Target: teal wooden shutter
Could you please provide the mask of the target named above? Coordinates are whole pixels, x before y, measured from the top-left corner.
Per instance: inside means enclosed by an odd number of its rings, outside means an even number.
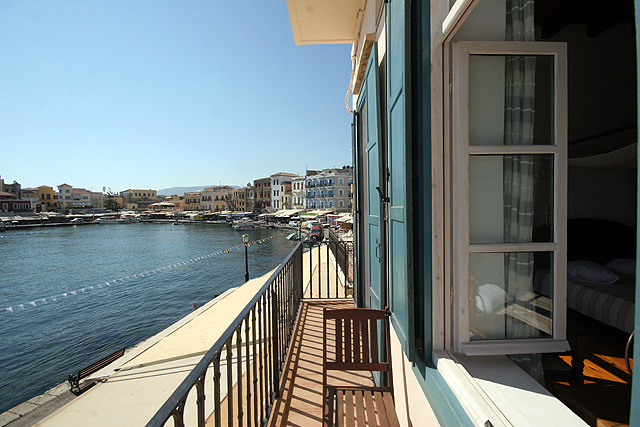
[[[390,305],[394,327],[407,353],[408,351],[410,303],[408,296],[409,265],[408,261],[407,186],[407,150],[406,131],[407,127],[406,106],[406,55],[405,28],[407,21],[405,14],[405,0],[391,0],[389,4],[387,57],[388,61],[388,91],[387,95],[389,110],[388,140],[389,186],[390,207],[389,214],[389,271]]]
[[[376,188],[380,186],[380,131],[378,90],[377,57],[377,47],[374,43],[368,63],[363,86],[360,93],[361,103],[359,108],[360,114],[365,114],[366,128],[366,182],[367,190],[366,201],[367,223],[366,228],[368,247],[368,258],[367,263],[369,284],[369,307],[380,309],[384,301],[382,283],[382,265],[383,249],[381,227],[381,203]]]

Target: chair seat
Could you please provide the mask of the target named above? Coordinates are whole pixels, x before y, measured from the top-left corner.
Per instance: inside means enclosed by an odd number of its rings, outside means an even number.
[[[349,427],[366,426],[400,427],[395,410],[391,389],[378,387],[352,387],[328,386],[328,410],[328,425]]]

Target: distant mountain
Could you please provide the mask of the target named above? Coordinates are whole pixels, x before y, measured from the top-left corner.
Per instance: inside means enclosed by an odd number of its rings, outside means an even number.
[[[169,196],[174,195],[183,196],[185,192],[195,192],[203,190],[204,188],[216,186],[214,185],[205,185],[203,186],[181,187],[172,187],[158,190],[157,193],[160,196]],[[233,185],[228,186],[235,188],[240,188],[239,186]]]

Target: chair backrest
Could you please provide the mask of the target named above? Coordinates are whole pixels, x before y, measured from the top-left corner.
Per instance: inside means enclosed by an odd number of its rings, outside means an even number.
[[[391,389],[391,362],[389,320],[389,313],[387,309],[383,310],[358,308],[336,309],[329,309],[325,307],[323,313],[323,384],[326,389],[327,370],[379,371],[388,373],[389,388]],[[385,347],[385,360],[380,360],[379,351],[379,329],[378,322],[381,322]],[[332,342],[328,342],[327,330],[332,321],[336,327]]]

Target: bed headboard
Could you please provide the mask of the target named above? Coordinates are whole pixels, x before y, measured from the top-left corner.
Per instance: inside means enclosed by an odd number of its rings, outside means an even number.
[[[581,218],[583,219],[569,219],[567,225],[567,261],[586,260],[597,262],[602,265],[615,258],[635,258],[637,234],[635,229],[626,225],[611,221],[598,219]]]

